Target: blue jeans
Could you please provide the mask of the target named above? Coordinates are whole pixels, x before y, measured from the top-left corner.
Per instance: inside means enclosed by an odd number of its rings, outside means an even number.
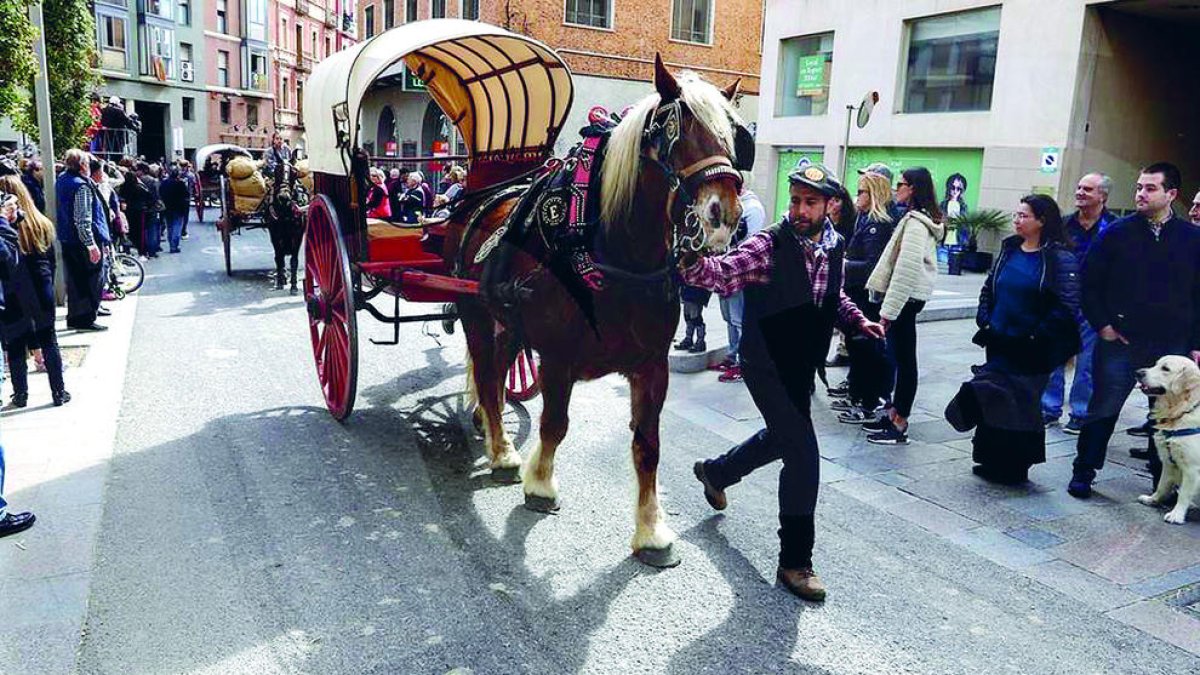
[[[1188,350],[1179,348],[1141,349],[1136,356],[1130,346],[1114,341],[1097,340],[1092,359],[1093,391],[1077,444],[1077,455],[1073,463],[1073,474],[1076,479],[1091,481],[1104,465],[1108,444],[1112,436],[1122,408],[1136,381],[1136,369],[1152,365],[1160,356],[1168,354],[1186,354]],[[1151,438],[1148,466],[1156,484],[1161,473],[1161,463]]]
[[[184,225],[186,218],[186,212],[181,213],[170,213],[166,215],[167,221],[167,232],[170,251],[175,252],[180,250],[180,242]]]
[[[4,491],[4,487],[5,469],[3,445],[0,442],[0,519],[6,514],[7,503],[3,497]],[[4,351],[0,349],[0,382],[3,382],[4,364]]]
[[[720,307],[722,316],[727,323],[728,343],[728,355],[736,363],[738,359],[738,354],[742,330],[744,310],[744,294],[740,291],[727,297],[720,298]]]
[[[162,214],[147,212],[145,218],[145,225],[146,231],[145,235],[147,242],[145,255],[157,255],[161,250],[163,230]]]
[[[1086,415],[1093,387],[1092,378],[1092,359],[1098,335],[1085,321],[1081,326],[1080,333],[1082,347],[1075,361],[1075,369],[1070,392],[1070,420],[1082,421]],[[1041,400],[1043,417],[1058,419],[1063,412],[1065,388],[1065,364],[1052,372]]]

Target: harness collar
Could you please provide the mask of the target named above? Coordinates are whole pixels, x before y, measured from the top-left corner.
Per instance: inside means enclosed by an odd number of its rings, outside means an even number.
[[[1200,435],[1200,427],[1195,427],[1183,429],[1169,430],[1161,429],[1156,426],[1155,428],[1159,433],[1163,434],[1165,438],[1173,438]]]

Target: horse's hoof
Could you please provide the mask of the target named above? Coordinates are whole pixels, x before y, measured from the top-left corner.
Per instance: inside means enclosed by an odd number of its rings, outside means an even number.
[[[293,296],[297,295],[298,291],[299,290],[295,287],[291,287],[289,290],[289,294]]]
[[[669,545],[665,548],[659,549],[646,548],[635,551],[635,557],[642,563],[655,568],[671,568],[677,566],[681,563],[681,558],[675,551],[674,545]]]
[[[537,495],[525,494],[525,508],[532,511],[537,512],[551,514],[557,513],[561,507],[561,500]]]
[[[472,424],[476,432],[483,433],[483,418],[482,411],[477,407],[472,414]]]
[[[501,483],[512,484],[516,484],[521,482],[520,467],[496,467],[491,469],[491,477],[493,481]]]

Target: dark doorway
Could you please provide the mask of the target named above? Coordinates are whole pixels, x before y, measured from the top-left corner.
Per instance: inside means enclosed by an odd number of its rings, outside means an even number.
[[[385,106],[382,111],[377,126],[377,146],[384,155],[389,156],[395,156],[399,154],[399,150],[396,135],[396,121],[394,112],[391,106]]]
[[[159,162],[167,158],[168,112],[168,104],[135,100],[134,107],[141,121],[142,129],[138,136],[138,153],[151,162]]]
[[[1090,7],[1084,33],[1084,71],[1091,80],[1091,87],[1078,106],[1075,128],[1083,130],[1083,171],[1102,171],[1110,175],[1116,187],[1109,198],[1109,207],[1120,210],[1133,209],[1133,187],[1139,168],[1155,161],[1169,161],[1180,167],[1184,182],[1179,198],[1189,203],[1200,183],[1200,134],[1195,133],[1195,112],[1200,109],[1200,93],[1190,85],[1200,61],[1191,46],[1200,27],[1200,5],[1160,0],[1129,0]]]

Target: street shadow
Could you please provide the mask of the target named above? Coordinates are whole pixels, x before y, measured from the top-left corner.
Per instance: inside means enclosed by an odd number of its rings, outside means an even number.
[[[723,622],[675,653],[665,672],[686,675],[698,673],[802,673],[808,675],[828,674],[828,670],[795,662],[791,657],[796,647],[798,622],[805,611],[824,611],[822,606],[805,602],[765,582],[756,567],[737,549],[730,545],[720,528],[726,517],[716,513],[681,534],[680,538],[694,544],[705,553],[732,591],[734,605]]]

